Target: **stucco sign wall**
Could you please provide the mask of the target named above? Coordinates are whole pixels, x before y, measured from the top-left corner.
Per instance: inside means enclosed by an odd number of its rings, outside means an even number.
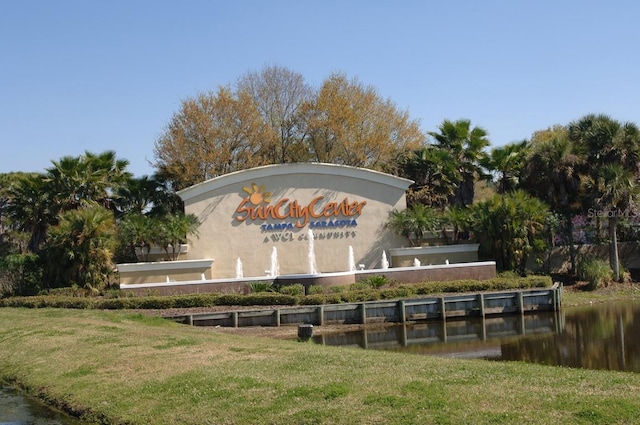
[[[199,238],[190,239],[189,259],[214,258],[213,278],[235,277],[237,263],[241,262],[244,276],[264,276],[269,269],[276,250],[280,274],[303,274],[308,272],[307,263],[310,230],[314,236],[314,246],[318,272],[347,271],[349,250],[354,253],[356,262],[368,268],[379,266],[381,251],[401,246],[405,241],[387,230],[385,224],[390,210],[406,208],[405,191],[412,181],[369,170],[329,164],[302,163],[266,166],[224,175],[180,191],[187,213],[194,213],[200,220]]]

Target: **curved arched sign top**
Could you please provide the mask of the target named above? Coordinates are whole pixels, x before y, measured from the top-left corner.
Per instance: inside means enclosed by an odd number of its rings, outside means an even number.
[[[411,185],[413,181],[376,171],[360,168],[340,165],[319,163],[289,163],[285,164],[270,165],[229,173],[203,182],[177,192],[183,201],[187,202],[191,199],[227,186],[240,183],[258,181],[263,178],[284,175],[326,175],[340,177],[347,177],[388,186],[396,189],[405,190]]]

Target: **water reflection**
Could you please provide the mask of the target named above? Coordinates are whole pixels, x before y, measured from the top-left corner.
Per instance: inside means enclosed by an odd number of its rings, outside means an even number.
[[[347,346],[421,354],[506,361],[514,360],[572,367],[640,372],[640,304],[626,302],[602,304],[587,308],[545,313],[496,317],[482,319],[447,321],[436,321],[407,325],[400,325],[318,336],[313,339],[318,344]]]
[[[585,309],[571,311],[565,315],[565,325],[560,333],[538,339],[524,338],[503,344],[502,349],[502,360],[518,360],[546,364],[581,368],[640,372],[640,305],[636,303],[608,303]]]
[[[0,425],[6,424],[17,425],[78,425],[82,423],[53,410],[35,400],[25,396],[19,392],[11,388],[5,387],[0,387]]]

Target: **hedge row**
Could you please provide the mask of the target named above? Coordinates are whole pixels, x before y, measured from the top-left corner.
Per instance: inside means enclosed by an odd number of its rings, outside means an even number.
[[[363,289],[308,295],[300,300],[300,304],[309,305],[334,304],[341,303],[371,301],[389,299],[413,298],[428,295],[451,293],[494,291],[540,288],[546,288],[552,286],[552,279],[548,276],[530,276],[514,278],[497,278],[480,281],[474,280],[467,280],[436,282],[428,282],[413,284],[403,284],[395,286],[384,287],[380,289]]]
[[[241,294],[201,294],[177,296],[152,296],[134,297],[128,296],[107,298],[91,297],[76,297],[57,295],[41,295],[29,297],[15,297],[0,299],[0,307],[102,309],[106,310],[127,309],[158,309],[208,307],[214,306],[289,305],[313,305],[371,301],[385,299],[401,299],[433,294],[509,290],[550,287],[552,283],[550,276],[530,276],[515,278],[498,278],[480,281],[474,280],[467,280],[443,282],[427,282],[412,284],[389,285],[379,289],[362,287],[358,285],[338,291],[329,290],[322,293],[313,293],[309,295],[295,295],[272,292],[265,292],[245,295]]]

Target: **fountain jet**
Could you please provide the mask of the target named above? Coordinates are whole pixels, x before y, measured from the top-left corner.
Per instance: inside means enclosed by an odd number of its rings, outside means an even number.
[[[314,237],[313,233],[310,228],[308,231],[308,256],[309,270],[309,274],[317,274],[316,262],[314,244]]]
[[[356,271],[356,267],[354,253],[353,248],[350,244],[348,252],[348,271]]]
[[[384,250],[382,253],[381,268],[384,269],[388,269],[389,267],[389,263],[387,259],[386,253]]]
[[[243,266],[240,257],[237,257],[236,264],[236,278],[243,278]]]
[[[272,249],[272,251],[270,259],[270,276],[273,277],[279,276],[279,265],[278,261],[277,248],[274,246]]]

